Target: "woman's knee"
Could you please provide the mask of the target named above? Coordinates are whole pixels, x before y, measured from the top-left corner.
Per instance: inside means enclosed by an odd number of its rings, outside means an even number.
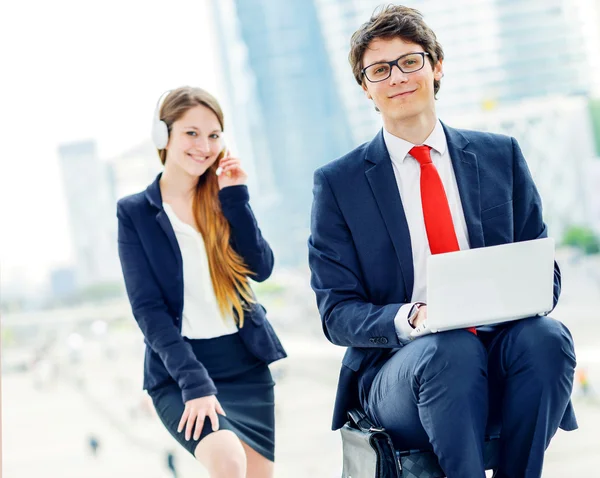
[[[236,454],[230,454],[225,453],[215,459],[213,464],[209,468],[210,476],[216,478],[245,477],[246,473],[246,465],[245,456]]]
[[[245,477],[247,468],[246,455],[239,438],[232,432],[228,430],[222,430],[217,432],[212,433],[204,438],[197,446],[195,452],[196,457],[209,471],[211,478],[241,478]]]

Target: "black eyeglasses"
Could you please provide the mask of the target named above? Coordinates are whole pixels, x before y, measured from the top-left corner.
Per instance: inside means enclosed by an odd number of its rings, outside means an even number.
[[[428,52],[417,52],[413,53],[409,53],[401,56],[395,60],[387,62],[377,62],[366,67],[362,70],[362,74],[371,82],[379,82],[388,79],[391,75],[393,66],[397,66],[399,70],[406,74],[415,72],[423,68],[425,63],[424,59],[425,55],[430,56]]]

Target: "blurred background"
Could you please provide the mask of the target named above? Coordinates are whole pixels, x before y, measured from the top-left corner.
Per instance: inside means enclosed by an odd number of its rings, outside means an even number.
[[[0,160],[0,249],[2,361],[2,437],[4,477],[204,477],[206,472],[164,431],[141,387],[143,342],[125,295],[117,254],[115,204],[118,198],[144,189],[160,171],[160,162],[148,136],[156,102],[164,91],[186,84],[203,87],[217,96],[224,108],[228,146],[241,157],[250,176],[251,201],[264,233],[276,252],[276,273],[255,289],[290,356],[272,367],[277,381],[277,477],[340,477],[341,469],[340,435],[329,430],[342,350],[325,341],[308,279],[307,246],[313,170],[375,136],[382,121],[353,78],[347,59],[350,36],[381,2],[366,0],[238,0],[106,1],[35,0],[31,2],[3,2],[0,11],[0,40],[3,64],[1,129],[5,143]],[[557,256],[563,271],[563,296],[553,316],[567,323],[576,340],[578,364],[574,398],[581,429],[569,434],[559,431],[548,451],[544,477],[595,476],[600,452],[600,72],[600,0],[417,0],[403,3],[421,11],[445,48],[444,75],[437,103],[439,118],[450,126],[506,133],[518,139],[543,199],[545,219],[559,246]]]

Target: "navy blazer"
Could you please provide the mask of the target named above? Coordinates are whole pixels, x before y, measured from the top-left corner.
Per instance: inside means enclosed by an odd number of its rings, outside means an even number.
[[[126,288],[134,316],[145,338],[146,347],[144,365],[144,389],[152,391],[174,378],[181,389],[184,402],[192,399],[217,393],[217,389],[204,367],[196,358],[189,343],[182,338],[181,331],[184,292],[182,257],[173,228],[164,210],[159,185],[160,174],[145,191],[120,199],[117,205],[118,229],[118,247]],[[231,226],[231,245],[254,274],[251,278],[256,281],[265,281],[272,272],[274,260],[272,250],[262,235],[249,204],[249,194],[245,185],[227,187],[218,192],[223,213]],[[252,354],[266,363],[270,363],[287,355],[266,317],[266,310],[258,303],[249,304],[244,302],[245,311],[243,328],[239,328],[239,335]]]
[[[314,196],[309,244],[309,259],[312,287],[315,292],[325,334],[332,343],[347,347],[340,375],[333,420],[333,430],[345,424],[347,410],[360,404],[359,396],[367,392],[362,384],[370,382],[392,348],[401,347],[396,333],[394,319],[400,307],[411,301],[414,279],[413,260],[409,230],[390,157],[381,130],[374,139],[317,170],[314,175]],[[443,125],[467,225],[470,247],[475,248],[547,237],[547,228],[543,221],[541,200],[516,140],[502,135],[453,129]],[[554,306],[558,300],[561,286],[559,267],[555,262],[554,281]],[[571,410],[568,419],[575,420]]]

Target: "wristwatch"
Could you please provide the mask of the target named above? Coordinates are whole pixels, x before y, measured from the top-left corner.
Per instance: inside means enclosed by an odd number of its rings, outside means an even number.
[[[408,319],[409,324],[413,329],[415,328],[413,323],[417,316],[418,316],[418,312],[421,306],[425,305],[427,304],[420,302],[416,302],[413,306],[410,311]]]

